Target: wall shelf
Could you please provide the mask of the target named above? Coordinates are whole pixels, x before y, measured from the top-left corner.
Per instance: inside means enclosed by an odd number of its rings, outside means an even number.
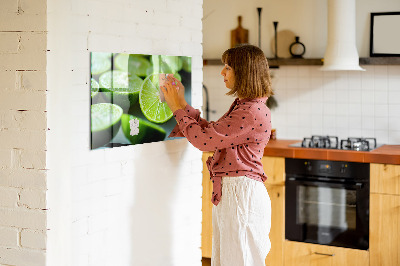
[[[268,61],[271,68],[276,68],[280,66],[297,65],[323,65],[322,58],[279,58],[277,59],[273,58],[269,58]],[[400,65],[400,57],[368,57],[359,59],[360,65]],[[210,65],[222,65],[221,59],[203,59],[203,66]]]

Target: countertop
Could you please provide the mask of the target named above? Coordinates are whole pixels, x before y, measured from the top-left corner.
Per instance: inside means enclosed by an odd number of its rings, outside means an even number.
[[[394,164],[400,165],[400,145],[383,145],[371,151],[366,152],[366,151],[339,150],[331,149],[307,148],[295,147],[291,147],[288,145],[302,141],[300,140],[270,140],[264,151],[264,156],[271,156],[291,158],[313,159],[320,160],[326,160],[373,163]]]

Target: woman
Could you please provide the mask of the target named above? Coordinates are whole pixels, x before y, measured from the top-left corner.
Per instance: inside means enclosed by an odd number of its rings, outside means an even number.
[[[217,122],[208,122],[200,117],[200,111],[194,109],[185,102],[184,95],[184,88],[178,80],[169,76],[165,86],[161,88],[167,103],[173,112],[178,124],[169,136],[185,136],[191,144],[202,151],[214,151],[214,155],[208,159],[207,164],[213,184],[212,201],[214,205],[212,210],[213,236],[212,265],[234,266],[238,265],[265,265],[265,259],[270,249],[269,235],[271,219],[271,205],[269,196],[263,183],[266,179],[261,162],[264,149],[269,140],[271,127],[270,111],[266,105],[266,100],[272,94],[268,64],[265,56],[260,48],[250,45],[243,45],[229,49],[223,53],[222,60],[224,67],[221,72],[225,85],[229,90],[227,95],[232,95],[237,97],[227,112]]]

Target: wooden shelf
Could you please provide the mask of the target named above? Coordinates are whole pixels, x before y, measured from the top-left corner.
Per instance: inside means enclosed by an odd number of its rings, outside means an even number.
[[[366,58],[360,58],[360,65],[400,65],[400,57],[368,57]]]
[[[323,58],[279,58],[277,59],[273,58],[269,58],[268,60],[270,68],[275,68],[280,66],[307,65],[323,65]],[[360,65],[400,65],[400,57],[368,57],[359,59]],[[203,66],[210,65],[222,65],[221,59],[203,59]]]

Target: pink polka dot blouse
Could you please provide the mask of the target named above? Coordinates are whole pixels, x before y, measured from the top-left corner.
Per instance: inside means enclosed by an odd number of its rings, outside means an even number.
[[[218,205],[222,197],[221,181],[224,176],[245,176],[263,182],[267,179],[261,161],[264,150],[270,138],[271,122],[270,110],[266,105],[267,96],[263,98],[249,99],[242,99],[236,98],[228,111],[217,122],[209,122],[200,117],[200,111],[188,105],[183,109],[175,110],[174,116],[178,123],[169,136],[170,137],[186,137],[192,145],[202,151],[214,151],[214,155],[207,160],[207,166],[210,173],[210,178],[213,183],[213,192],[211,201],[214,205]]]

